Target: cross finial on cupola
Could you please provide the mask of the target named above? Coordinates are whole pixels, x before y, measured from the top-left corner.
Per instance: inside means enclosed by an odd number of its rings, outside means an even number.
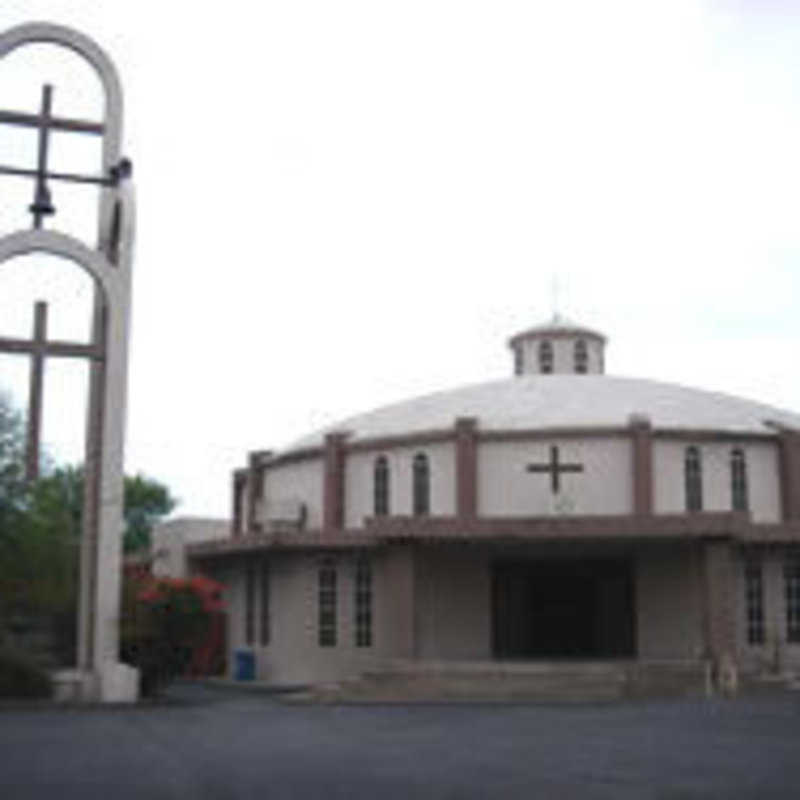
[[[573,322],[554,310],[553,318],[547,323],[528,329],[513,336],[508,343],[514,357],[514,375],[545,374],[603,374],[606,337],[595,331]]]

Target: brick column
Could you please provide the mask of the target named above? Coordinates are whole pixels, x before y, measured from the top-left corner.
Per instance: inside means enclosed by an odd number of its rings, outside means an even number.
[[[780,472],[780,480],[782,500],[783,518],[786,522],[800,520],[800,430],[782,429],[779,434]]]
[[[477,444],[476,431],[477,419],[468,417],[456,419],[455,427],[456,437],[455,441],[456,475],[456,516],[461,523],[475,520],[477,516]]]
[[[632,439],[632,463],[633,513],[639,515],[649,515],[653,513],[653,439],[650,418],[640,415],[631,415],[629,422]]]
[[[382,595],[381,605],[385,635],[385,647],[390,658],[413,658],[417,657],[415,552],[411,545],[407,545],[393,546],[384,551],[380,562],[382,566],[381,580],[376,586]]]
[[[737,647],[736,622],[736,611],[737,607],[735,589],[736,585],[733,547],[730,541],[724,540],[707,541],[704,547],[705,624],[706,647],[719,672],[720,666],[727,659],[735,663]]]
[[[324,467],[323,507],[323,530],[327,533],[344,528],[345,518],[344,498],[345,494],[345,441],[347,434],[343,433],[332,433],[325,436]]]
[[[256,451],[249,454],[246,492],[246,531],[253,533],[260,532],[263,528],[261,521],[257,519],[258,505],[263,499],[265,484],[266,463],[273,451]]]
[[[242,469],[234,471],[232,475],[232,528],[231,533],[234,538],[242,535],[245,518],[245,493],[247,482],[248,470]]]

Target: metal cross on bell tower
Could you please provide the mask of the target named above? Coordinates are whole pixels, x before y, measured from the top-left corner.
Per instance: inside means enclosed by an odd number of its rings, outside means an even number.
[[[96,176],[65,172],[50,172],[48,164],[50,137],[52,131],[68,132],[104,136],[107,127],[102,123],[52,116],[53,87],[46,83],[42,89],[41,105],[39,114],[0,110],[0,123],[38,129],[38,161],[35,169],[15,166],[0,165],[0,174],[31,178],[35,179],[34,198],[28,209],[33,216],[33,229],[42,229],[43,219],[56,213],[53,203],[48,181],[60,181],[112,187],[117,186],[121,180],[130,176],[132,172],[131,162],[127,159],[122,159],[103,176]]]

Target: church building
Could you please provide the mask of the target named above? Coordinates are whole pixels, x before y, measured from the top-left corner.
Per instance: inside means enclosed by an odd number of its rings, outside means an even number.
[[[253,652],[256,679],[279,684],[332,682],[400,664],[497,664],[533,662],[619,661],[640,667],[669,664],[703,670],[716,681],[747,674],[800,669],[800,415],[731,396],[648,380],[606,376],[604,335],[559,317],[510,338],[513,377],[420,397],[355,416],[279,451],[258,450],[233,477],[233,518],[229,537],[186,544],[188,567],[212,575],[228,587],[228,649],[231,668],[238,650]]]

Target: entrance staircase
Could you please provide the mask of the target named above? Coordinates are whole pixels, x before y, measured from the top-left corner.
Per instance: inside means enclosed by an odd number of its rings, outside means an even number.
[[[393,703],[422,702],[595,703],[614,702],[627,697],[703,695],[707,690],[707,668],[703,662],[683,662],[645,663],[633,661],[562,661],[518,662],[512,661],[450,662],[408,660],[388,662],[380,668],[366,672],[357,679],[315,687],[310,690],[311,699],[320,701]]]

